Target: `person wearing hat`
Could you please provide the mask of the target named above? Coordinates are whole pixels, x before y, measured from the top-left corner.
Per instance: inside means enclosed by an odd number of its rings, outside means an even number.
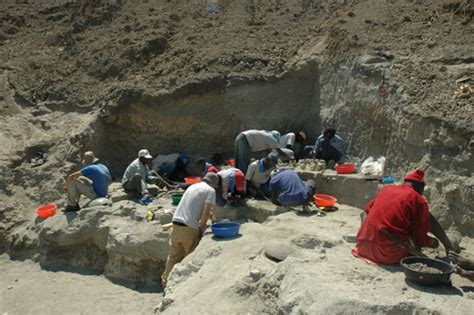
[[[439,246],[438,240],[427,235],[429,231],[438,238],[449,251],[452,247],[450,241],[437,221],[429,212],[428,204],[422,196],[425,184],[423,170],[418,169],[404,177],[404,182],[401,186],[390,185],[383,188],[374,199],[368,202],[361,216],[362,224],[356,238],[359,255],[380,264],[399,264],[402,258],[412,255],[408,250],[410,246],[418,250],[422,247],[431,247],[435,248]],[[394,239],[398,239],[400,244],[395,244]],[[404,242],[408,246],[402,246]]]
[[[271,193],[271,200],[274,204],[286,206],[290,207],[303,205],[303,210],[307,211],[307,205],[312,202],[312,197],[315,191],[316,185],[314,180],[303,181],[294,170],[274,170],[271,174],[271,178],[269,184],[269,189]]]
[[[326,128],[323,132],[323,134],[319,136],[312,148],[311,155],[317,159],[321,159],[325,161],[330,168],[334,167],[335,163],[344,163],[346,157],[344,140],[336,134],[336,130],[332,128]],[[306,148],[310,148],[312,147],[307,146]]]
[[[83,195],[91,199],[106,197],[108,193],[108,187],[111,182],[111,176],[109,170],[105,165],[98,163],[99,159],[95,157],[94,153],[91,150],[84,153],[82,164],[85,166],[79,171],[71,174],[67,177],[64,189],[67,194],[67,204],[64,211],[67,212],[80,210],[79,201],[80,196]]]
[[[146,199],[150,197],[147,187],[147,183],[149,179],[150,166],[153,158],[147,149],[141,149],[138,153],[138,157],[129,165],[124,173],[122,180],[122,185],[125,190],[132,193],[136,195],[135,197],[140,198],[140,197]]]
[[[246,174],[252,157],[252,153],[266,151],[270,151],[274,149],[284,158],[288,158],[287,154],[281,150],[279,141],[280,139],[280,133],[275,130],[268,131],[264,130],[248,130],[240,133],[235,140],[235,153],[236,167]]]
[[[278,155],[273,152],[266,157],[262,159],[253,161],[249,166],[246,176],[247,186],[248,193],[253,196],[258,197],[270,197],[269,186],[268,184],[271,176],[271,173],[275,168],[278,162]]]
[[[166,285],[170,273],[174,265],[181,261],[194,250],[206,229],[208,220],[213,217],[213,208],[216,203],[216,194],[215,189],[218,185],[219,178],[217,174],[213,173],[208,173],[203,177],[202,182],[191,185],[185,192],[173,216],[172,222],[173,226],[169,241],[170,247],[165,269],[161,277],[163,285]]]
[[[234,196],[237,195],[244,195],[246,192],[246,185],[245,176],[242,171],[236,168],[231,167],[227,169],[219,171],[217,174],[219,178],[218,186],[216,189],[216,202],[218,206],[225,206],[228,200],[229,192]]]

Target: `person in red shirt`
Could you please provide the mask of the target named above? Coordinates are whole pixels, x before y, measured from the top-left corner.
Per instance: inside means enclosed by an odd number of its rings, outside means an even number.
[[[402,258],[413,255],[406,248],[395,243],[393,239],[397,239],[401,242],[419,250],[422,247],[438,247],[439,243],[437,239],[429,237],[426,233],[430,232],[440,239],[446,249],[451,249],[451,243],[437,221],[429,212],[428,204],[422,196],[425,184],[423,170],[417,170],[403,178],[405,183],[400,186],[386,186],[379,193],[376,198],[368,202],[365,208],[365,212],[361,216],[363,222],[357,236],[357,247],[359,255],[380,264],[398,264]]]

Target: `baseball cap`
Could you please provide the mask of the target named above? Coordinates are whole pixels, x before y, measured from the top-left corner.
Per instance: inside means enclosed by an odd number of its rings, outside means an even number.
[[[138,154],[138,155],[139,158],[143,157],[147,159],[151,159],[154,157],[152,157],[147,149],[141,149]]]

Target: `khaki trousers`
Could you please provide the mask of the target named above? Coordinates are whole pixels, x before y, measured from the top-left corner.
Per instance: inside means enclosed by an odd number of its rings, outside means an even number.
[[[180,262],[188,255],[193,251],[198,244],[199,240],[199,231],[191,228],[177,225],[173,225],[173,226],[169,242],[170,246],[169,254],[167,259],[166,264],[165,270],[162,275],[162,279],[166,282],[169,274],[171,271],[174,265]]]
[[[92,184],[92,180],[84,176],[79,177],[72,180],[68,189],[67,198],[67,206],[73,206],[77,205],[81,194],[93,200],[97,198],[94,190]]]

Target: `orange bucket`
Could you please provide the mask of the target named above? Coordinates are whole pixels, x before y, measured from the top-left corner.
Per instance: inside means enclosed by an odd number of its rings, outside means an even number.
[[[186,184],[193,184],[201,182],[201,178],[197,177],[186,177],[184,180]]]
[[[54,215],[56,213],[57,209],[57,205],[55,204],[47,204],[49,205],[42,206],[36,209],[36,212],[37,216],[44,219]]]
[[[336,204],[337,200],[335,197],[328,195],[320,194],[317,194],[313,195],[315,205],[319,207],[332,207]]]

